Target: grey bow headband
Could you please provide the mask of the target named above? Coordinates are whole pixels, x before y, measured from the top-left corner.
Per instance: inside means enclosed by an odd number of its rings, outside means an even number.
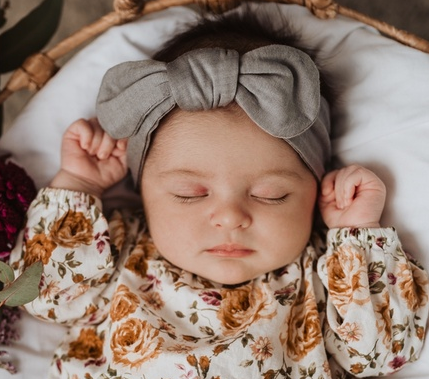
[[[240,57],[237,51],[215,48],[193,50],[168,63],[151,60],[122,63],[110,69],[103,78],[97,101],[97,115],[102,126],[114,139],[128,138],[128,163],[136,185],[140,186],[143,163],[149,147],[151,133],[156,129],[161,119],[176,106],[186,111],[207,110],[224,106],[234,101],[245,111],[250,118],[266,132],[287,142],[299,155],[319,180],[324,172],[324,165],[330,158],[329,121],[329,109],[327,103],[320,95],[319,71],[309,56],[300,50],[282,45],[269,45],[248,52]]]

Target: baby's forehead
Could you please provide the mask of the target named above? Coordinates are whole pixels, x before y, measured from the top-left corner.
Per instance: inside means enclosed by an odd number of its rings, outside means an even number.
[[[168,156],[175,156],[175,160],[183,162],[198,160],[203,156],[212,154],[213,161],[207,161],[216,165],[220,154],[233,156],[234,151],[239,152],[240,156],[245,161],[260,163],[266,162],[270,167],[281,169],[281,165],[277,164],[279,159],[286,162],[296,157],[301,161],[300,157],[295,151],[285,140],[271,135],[257,124],[237,105],[203,111],[184,111],[180,109],[174,110],[158,127],[152,136],[147,159],[150,160],[152,155],[158,156],[163,155],[168,162]]]
[[[265,134],[269,134],[251,120],[246,113],[237,103],[233,102],[226,106],[207,110],[193,111],[184,110],[176,107],[161,120],[156,130],[152,134],[151,143],[152,145],[157,136],[174,140],[180,134],[189,133],[194,129],[185,127],[188,126],[194,126],[197,128],[203,129],[209,123],[215,128],[224,124],[227,123],[229,128],[233,128],[240,125],[244,122],[249,121],[258,129]]]
[[[232,119],[236,119],[238,121],[248,117],[245,111],[234,101],[226,106],[205,110],[194,111],[190,111],[184,110],[176,106],[160,121],[159,127],[162,127],[164,125],[173,125],[178,122],[188,121],[191,122],[196,122],[202,118],[209,118],[211,117],[216,118],[220,115],[224,115]]]
[[[240,148],[248,145],[248,153],[250,161],[258,158],[262,154],[268,153],[275,163],[278,150],[285,151],[298,158],[299,164],[308,168],[305,162],[302,158],[288,142],[281,138],[275,137],[254,122],[240,106],[234,102],[227,106],[203,111],[186,111],[177,107],[164,118],[154,132],[151,138],[147,159],[150,159],[152,154],[161,155],[165,154],[169,155],[172,151],[177,151],[180,145],[187,144],[185,148],[180,150],[182,155],[195,157],[199,154],[204,154],[208,146],[215,144],[218,146],[228,144],[232,144],[231,148]],[[198,137],[198,144],[190,143]],[[293,158],[293,163],[297,163]]]

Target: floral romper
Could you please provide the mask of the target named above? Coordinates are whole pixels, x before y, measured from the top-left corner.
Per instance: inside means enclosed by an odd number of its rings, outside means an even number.
[[[346,228],[329,230],[326,245],[313,241],[293,263],[240,285],[227,286],[212,282],[174,266],[160,256],[145,229],[142,212],[115,211],[108,221],[102,213],[99,199],[79,192],[47,188],[41,190],[28,211],[28,222],[11,257],[14,268],[19,271],[37,260],[42,260],[44,267],[40,296],[25,308],[38,319],[69,325],[69,331],[54,354],[49,378],[86,379],[116,378],[161,379],[200,379],[348,378],[386,375],[417,359],[422,348],[429,309],[428,297],[429,287],[428,275],[420,265],[405,254],[393,228],[356,229]]]

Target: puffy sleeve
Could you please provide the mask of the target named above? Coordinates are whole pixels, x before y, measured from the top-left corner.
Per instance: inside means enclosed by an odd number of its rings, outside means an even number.
[[[327,303],[324,333],[326,348],[336,362],[347,371],[357,377],[385,375],[397,371],[406,363],[417,359],[422,349],[429,309],[428,301],[429,285],[428,274],[421,266],[404,252],[394,228],[353,229],[344,228],[329,230],[327,238],[327,249],[325,254],[319,258],[317,271],[327,291]]]
[[[109,297],[107,284],[114,272],[115,254],[109,243],[109,225],[102,213],[100,200],[86,194],[67,190],[46,188],[40,191],[27,212],[27,224],[19,237],[11,257],[11,264],[18,273],[34,262],[40,260],[44,265],[39,297],[25,306],[28,312],[41,319],[59,323],[68,324],[78,321],[84,323],[100,322],[105,316],[104,304]]]

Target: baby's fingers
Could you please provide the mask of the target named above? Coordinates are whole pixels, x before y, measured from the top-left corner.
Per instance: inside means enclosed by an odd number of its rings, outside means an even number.
[[[64,137],[64,141],[71,140],[76,141],[81,149],[90,155],[95,155],[98,147],[102,139],[102,135],[103,133],[100,127],[96,124],[95,124],[93,119],[90,120],[80,119],[71,124],[67,130]]]
[[[106,159],[111,156],[114,150],[116,149],[117,141],[108,135],[101,127],[96,118],[88,120],[92,130],[92,138],[88,141],[81,141],[87,143],[88,145],[86,149],[91,156],[94,156],[101,160]]]
[[[343,209],[351,205],[357,194],[358,189],[362,183],[364,172],[362,167],[356,165],[352,165],[340,170],[337,177],[335,185],[335,189],[337,196],[337,204],[340,209]]]
[[[116,146],[116,142],[117,141],[112,138],[106,133],[104,133],[102,137],[101,141],[96,154],[97,158],[101,160],[106,159],[110,156],[111,156]]]
[[[326,174],[323,179],[321,185],[320,198],[320,202],[324,203],[328,203],[334,201],[335,199],[335,179],[337,175],[338,171],[337,169]]]
[[[104,133],[100,126],[95,118],[93,118],[86,121],[91,131],[92,132],[85,135],[85,139],[81,139],[81,147],[88,152],[89,155],[93,156],[97,156],[99,152],[103,139]]]
[[[93,140],[94,135],[94,131],[92,126],[87,120],[83,119],[78,119],[69,126],[65,132],[63,140],[63,148],[66,148],[67,150],[76,146],[86,152],[87,152],[90,147]]]
[[[117,148],[121,151],[125,151],[127,147],[128,140],[126,139],[119,139],[121,140],[117,140],[116,145]]]
[[[70,125],[66,130],[64,134],[65,138],[70,138],[77,139],[81,141],[84,139],[88,140],[92,134],[92,128],[88,121],[84,119],[79,119],[70,124]]]

